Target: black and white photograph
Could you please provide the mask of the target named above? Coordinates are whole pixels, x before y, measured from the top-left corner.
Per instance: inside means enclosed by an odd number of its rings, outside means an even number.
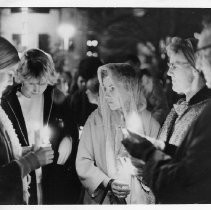
[[[153,4],[135,1],[124,3],[117,2],[101,4],[93,1],[80,4],[69,1],[48,1],[40,3],[29,1],[4,1],[0,2],[0,205],[8,206],[12,205],[31,206],[65,205],[69,210],[74,205],[84,207],[88,205],[104,205],[116,207],[135,204],[137,209],[147,206],[161,206],[165,204],[211,204],[211,2],[203,1],[196,5],[190,1],[185,1],[181,4],[162,4],[161,0]]]

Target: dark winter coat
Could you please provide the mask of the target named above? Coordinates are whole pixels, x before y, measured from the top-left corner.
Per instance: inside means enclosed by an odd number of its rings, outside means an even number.
[[[177,149],[174,157],[171,157],[159,150],[155,150],[148,155],[146,162],[144,173],[144,178],[149,186],[153,191],[156,197],[161,203],[182,204],[204,203],[209,204],[211,203],[211,154],[211,104],[209,104],[190,128],[181,144]]]
[[[72,96],[68,96],[68,97],[66,100],[68,104],[68,105],[72,111],[73,115],[73,117],[75,121],[76,122],[78,127],[83,126],[91,113],[97,108],[97,105],[93,104],[90,103],[86,94],[84,90],[77,90]]]

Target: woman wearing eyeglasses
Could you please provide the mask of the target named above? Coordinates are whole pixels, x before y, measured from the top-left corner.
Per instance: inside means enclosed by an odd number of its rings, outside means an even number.
[[[178,37],[174,37],[171,41],[167,47],[167,53],[169,57],[169,67],[168,74],[172,80],[172,89],[176,92],[185,96],[185,97],[179,100],[173,107],[166,119],[163,125],[158,139],[165,142],[165,150],[169,155],[173,155],[177,146],[179,146],[183,140],[185,136],[187,131],[200,114],[207,104],[211,96],[211,92],[205,85],[205,81],[203,76],[201,72],[195,68],[196,56],[196,46],[197,42],[196,39],[186,39],[184,40]]]

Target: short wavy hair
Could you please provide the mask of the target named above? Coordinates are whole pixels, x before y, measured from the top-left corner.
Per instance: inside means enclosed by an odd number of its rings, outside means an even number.
[[[21,58],[19,66],[17,70],[17,74],[16,76],[17,82],[23,83],[21,82],[23,82],[29,78],[36,78],[40,79],[44,77],[47,80],[48,84],[52,85],[56,84],[58,78],[58,74],[56,73],[54,63],[52,58],[51,55],[39,49],[31,49],[26,51],[25,51],[22,57]]]
[[[195,68],[196,60],[196,55],[197,43],[197,39],[193,38],[183,39],[179,37],[173,37],[170,42],[167,46],[166,49],[168,57],[169,55],[170,57],[172,53],[178,53],[180,51],[182,52],[187,60],[191,65],[191,66]]]

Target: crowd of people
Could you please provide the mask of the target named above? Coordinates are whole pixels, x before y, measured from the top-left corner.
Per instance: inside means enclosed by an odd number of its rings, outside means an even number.
[[[153,75],[149,65],[142,68],[140,60],[132,55],[128,55],[122,63],[104,63],[97,57],[88,57],[80,61],[77,73],[73,79],[69,72],[57,73],[51,55],[39,49],[30,49],[24,52],[20,57],[15,47],[5,38],[0,37],[0,96],[1,100],[0,113],[0,204],[150,204],[180,204],[211,203],[211,143],[210,139],[211,130],[211,27],[207,23],[201,33],[187,39],[173,37],[166,47],[167,56],[169,61],[167,75],[171,78],[173,91],[179,95],[179,100],[171,106],[164,88],[163,81]]]

